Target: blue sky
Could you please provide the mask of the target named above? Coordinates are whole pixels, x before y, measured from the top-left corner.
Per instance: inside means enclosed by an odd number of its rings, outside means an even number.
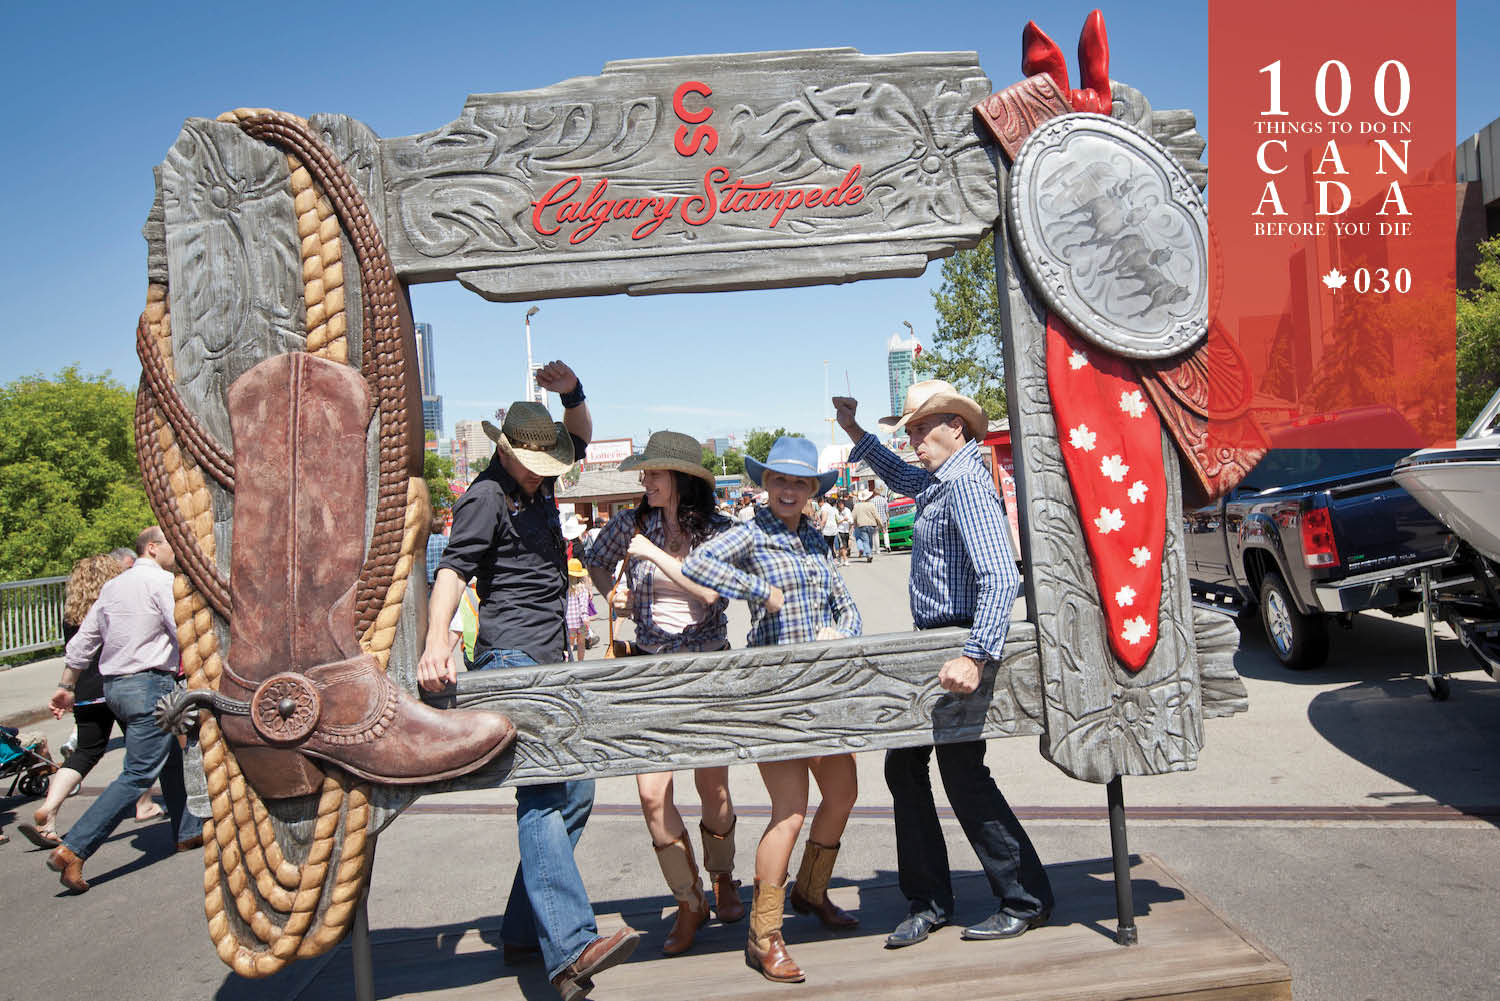
[[[734,7],[663,2],[542,4],[261,3],[68,3],[12,5],[5,18],[11,43],[0,77],[4,96],[4,267],[12,305],[0,381],[77,364],[133,385],[139,374],[132,337],[145,292],[145,250],[138,232],[152,200],[152,166],[162,160],[186,117],[210,117],[239,105],[349,114],[388,138],[431,130],[456,118],[468,93],[540,88],[570,77],[596,75],[609,59],[849,45],[866,53],[973,50],[998,89],[1019,77],[1019,31],[1031,16],[1071,55],[1079,28],[1094,2],[883,3],[770,2]],[[572,361],[585,382],[600,438],[671,428],[701,437],[783,424],[827,442],[824,360],[834,392],[849,382],[871,417],[886,413],[885,343],[909,319],[920,335],[932,330],[936,262],[923,277],[766,292],[544,300],[532,326],[535,354]],[[438,388],[445,398],[446,421],[484,416],[518,395],[524,361],[523,304],[495,304],[448,283],[413,288],[415,313],[436,328]],[[1114,77],[1142,89],[1156,107],[1195,109],[1206,134],[1206,3],[1170,2],[1105,4]],[[1458,135],[1466,137],[1500,114],[1486,67],[1500,47],[1493,3],[1458,3]],[[1413,5],[1386,1],[1363,9],[1389,8],[1394,18],[1412,17]]]

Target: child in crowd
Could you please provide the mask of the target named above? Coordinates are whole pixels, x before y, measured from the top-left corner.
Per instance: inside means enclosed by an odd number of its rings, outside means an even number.
[[[568,635],[568,647],[576,661],[584,661],[590,621],[593,615],[592,591],[587,572],[578,558],[569,558],[568,565],[570,584],[566,603],[565,618]]]

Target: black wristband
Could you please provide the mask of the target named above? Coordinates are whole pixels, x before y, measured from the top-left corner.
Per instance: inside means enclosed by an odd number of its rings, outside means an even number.
[[[584,403],[586,399],[581,382],[577,381],[573,390],[569,392],[559,394],[560,401],[565,409],[572,409]]]

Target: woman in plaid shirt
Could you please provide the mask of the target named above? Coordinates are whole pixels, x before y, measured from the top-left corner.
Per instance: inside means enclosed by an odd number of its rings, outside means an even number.
[[[837,474],[817,472],[817,447],[806,438],[778,438],[764,464],[746,456],[746,468],[753,481],[767,489],[768,501],[749,523],[734,526],[695,549],[682,566],[685,576],[728,597],[748,600],[753,620],[747,643],[758,646],[852,637],[861,634],[861,618],[820,530],[802,513],[808,500],[830,488]],[[829,901],[826,891],[846,823],[858,793],[853,755],[841,754],[808,759],[761,763],[759,767],[772,802],[771,820],[757,848],[755,890],[746,954],[747,964],[775,982],[801,982],[806,976],[787,952],[781,932],[788,866],[807,811],[809,771],[816,780],[823,798],[813,821],[791,900],[796,911],[816,914],[827,929],[855,927],[857,920]]]
[[[695,438],[669,431],[653,433],[643,453],[622,461],[620,470],[640,470],[646,494],[640,505],[611,519],[583,557],[601,593],[610,594],[614,566],[625,561],[624,579],[612,596],[617,611],[634,620],[634,651],[643,655],[727,649],[727,598],[682,576],[682,560],[691,549],[730,527],[734,522],[716,510],[713,475],[701,465],[702,447]],[[655,853],[667,883],[679,905],[674,924],[663,944],[663,953],[673,956],[688,949],[710,914],[686,827],[673,799],[673,772],[638,774],[638,792]],[[701,800],[704,865],[713,884],[715,909],[723,922],[738,921],[746,913],[733,877],[735,816],[728,786],[727,766],[694,769],[694,780]]]

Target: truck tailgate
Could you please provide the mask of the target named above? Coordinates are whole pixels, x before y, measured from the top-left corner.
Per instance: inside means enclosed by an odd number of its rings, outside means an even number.
[[[1335,539],[1343,569],[1348,575],[1366,574],[1442,557],[1447,531],[1439,521],[1422,507],[1387,474],[1331,488],[1328,492]]]

